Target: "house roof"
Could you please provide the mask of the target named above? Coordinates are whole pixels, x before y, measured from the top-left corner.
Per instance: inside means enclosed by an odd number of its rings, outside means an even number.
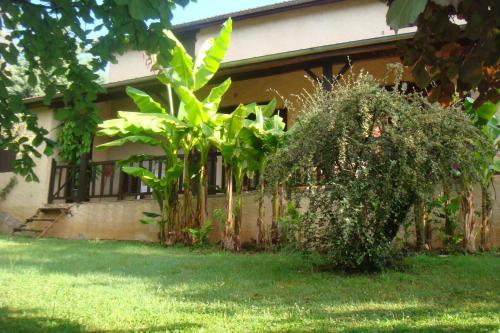
[[[181,32],[201,29],[202,28],[213,25],[221,24],[230,17],[235,21],[241,20],[278,13],[295,9],[298,9],[330,3],[338,2],[347,0],[288,0],[269,5],[257,7],[239,11],[224,14],[202,19],[175,25],[173,27],[174,32]]]

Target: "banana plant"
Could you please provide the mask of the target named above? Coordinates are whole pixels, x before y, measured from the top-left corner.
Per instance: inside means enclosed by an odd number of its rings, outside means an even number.
[[[469,116],[476,127],[480,128],[494,148],[487,156],[482,156],[481,161],[485,161],[482,166],[482,172],[480,184],[482,190],[481,211],[480,244],[481,251],[489,251],[491,248],[491,238],[493,225],[492,220],[493,199],[489,189],[491,185],[492,180],[495,173],[500,171],[500,162],[497,158],[500,142],[500,135],[499,120],[496,114],[500,107],[500,103],[495,104],[489,101],[484,103],[477,109],[473,107],[474,99],[470,98],[466,98],[464,105],[464,110]],[[484,143],[478,142],[479,145]]]
[[[187,130],[185,125],[175,117],[171,116],[163,106],[155,101],[146,93],[134,88],[127,87],[126,92],[133,100],[140,112],[134,112],[118,111],[118,118],[104,121],[101,125],[97,134],[117,138],[109,142],[96,147],[101,150],[124,145],[130,143],[136,143],[160,147],[165,155],[165,175],[160,179],[152,172],[144,168],[128,166],[129,164],[146,160],[155,157],[147,155],[134,155],[125,160],[120,162],[123,171],[131,176],[140,178],[143,183],[151,188],[160,208],[160,214],[146,213],[146,218],[142,222],[156,222],[160,228],[160,241],[163,245],[167,240],[166,234],[171,236],[173,227],[177,224],[176,218],[177,186],[179,177],[182,171],[182,165],[178,161],[178,148]],[[169,230],[165,232],[166,225]]]
[[[226,203],[226,220],[223,241],[223,245],[226,250],[239,251],[241,247],[239,233],[241,227],[242,213],[242,189],[244,177],[247,173],[256,169],[257,161],[255,157],[258,153],[256,149],[255,140],[258,140],[248,126],[250,122],[246,118],[251,114],[255,112],[256,107],[255,103],[247,105],[240,104],[231,114],[219,114],[216,119],[216,130],[211,138],[211,142],[217,147],[221,154],[223,159],[225,183]]]
[[[214,121],[223,96],[232,83],[230,79],[211,89],[205,99],[199,100],[195,93],[206,85],[218,70],[229,46],[232,23],[230,18],[223,26],[219,35],[205,42],[200,52],[194,61],[186,51],[182,44],[170,31],[166,31],[166,35],[175,45],[172,50],[170,66],[160,69],[159,81],[173,88],[180,101],[179,109],[169,114],[163,106],[144,92],[128,87],[127,92],[141,112],[118,112],[118,119],[105,121],[101,127],[100,135],[119,136],[120,138],[100,146],[101,149],[122,145],[131,142],[161,147],[165,152],[168,170],[162,179],[157,179],[147,169],[124,167],[123,171],[139,178],[153,189],[153,193],[163,210],[160,216],[148,213],[143,222],[155,221],[160,224],[175,225],[179,231],[198,226],[202,227],[206,220],[206,203],[207,187],[206,164],[212,136],[216,125]],[[198,198],[198,214],[194,215],[191,180],[196,176],[192,174],[191,157],[194,150],[198,151],[201,157]],[[176,190],[180,173],[183,174],[183,203],[182,226],[178,220],[178,196]],[[183,155],[183,161],[179,163],[177,157],[180,151]],[[132,156],[132,160],[140,160],[142,156]],[[166,215],[170,216],[165,223]]]
[[[255,120],[250,122],[248,127],[256,138],[258,138],[259,146],[254,150],[258,153],[254,156],[257,161],[257,171],[259,174],[259,194],[256,243],[258,247],[262,246],[264,242],[263,234],[264,200],[265,185],[264,172],[268,156],[277,150],[282,142],[285,133],[284,130],[286,125],[282,118],[278,115],[273,115],[276,107],[276,101],[274,98],[271,102],[264,106],[257,106],[255,109]],[[273,213],[271,228],[271,234],[277,237],[277,224],[279,217],[278,212],[279,200],[279,184],[273,184],[273,197],[272,201]]]
[[[214,120],[223,96],[232,84],[230,79],[211,89],[206,98],[199,100],[195,93],[205,86],[217,72],[229,46],[232,27],[232,22],[230,18],[224,24],[218,36],[207,40],[194,60],[186,51],[182,44],[171,32],[167,32],[167,36],[175,43],[172,53],[171,66],[162,70],[158,78],[162,82],[172,86],[180,101],[177,118],[185,124],[187,132],[182,141],[181,146],[184,158],[183,198],[184,202],[183,207],[184,226],[190,228],[203,226],[207,218],[206,202],[208,189],[206,164],[211,146],[211,138],[216,126]],[[194,175],[190,174],[191,154],[195,149],[200,155],[198,185],[197,211],[194,215],[191,181]]]

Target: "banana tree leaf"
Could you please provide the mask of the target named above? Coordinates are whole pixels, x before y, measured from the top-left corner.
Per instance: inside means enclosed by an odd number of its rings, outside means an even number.
[[[160,134],[164,133],[173,128],[182,128],[183,126],[181,122],[176,118],[168,114],[154,113],[127,112],[119,111],[117,116],[127,121],[131,132],[138,131],[145,131]]]
[[[136,134],[131,131],[129,124],[126,120],[122,119],[109,119],[111,120],[106,120],[99,125],[100,130],[95,133],[99,136],[110,136],[123,135],[127,135]]]
[[[182,44],[175,36],[171,31],[166,31],[165,33],[168,38],[175,42],[176,46],[172,50],[172,58],[170,64],[171,67],[166,69],[163,74],[169,79],[169,81],[175,85],[182,85],[191,88],[194,86],[193,68],[193,61],[191,56],[187,52],[184,48]]]
[[[161,217],[161,215],[157,213],[151,212],[142,212],[143,215],[150,218],[154,218]]]
[[[145,218],[143,219],[139,219],[140,223],[147,225],[152,224],[157,224],[158,222],[158,220],[150,218]]]
[[[156,190],[161,190],[160,183],[160,179],[159,179],[150,171],[146,169],[139,167],[134,167],[126,166],[122,168],[123,172],[127,173],[129,175],[140,178],[143,183],[152,188]]]
[[[96,147],[97,150],[103,150],[112,147],[116,147],[121,146],[127,143],[139,143],[153,146],[157,146],[162,144],[162,142],[156,139],[152,138],[148,136],[143,136],[137,135],[135,136],[129,136],[108,142],[104,144],[102,144]]]
[[[272,117],[275,111],[277,103],[275,98],[273,98],[269,103],[261,108],[262,110],[263,115],[266,117]]]
[[[247,107],[241,103],[231,114],[228,120],[224,129],[224,135],[225,141],[233,140],[238,136],[239,132],[244,125],[243,121],[246,117],[246,111]]]
[[[154,189],[153,190],[152,196],[156,201],[161,212],[162,211],[164,210],[163,202],[164,204],[164,198],[161,191],[158,191]],[[143,213],[144,215],[144,212]]]
[[[165,172],[165,174],[159,183],[163,186],[169,186],[174,182],[178,180],[182,174],[183,170],[183,164],[181,163],[176,163]]]
[[[215,128],[204,123],[200,125],[201,133],[202,133],[204,138],[209,138],[213,136],[215,131]]]
[[[207,97],[203,101],[203,106],[207,113],[210,118],[217,113],[219,106],[221,102],[222,98],[229,88],[231,84],[231,79],[229,78],[222,83],[216,87],[212,89]]]
[[[267,130],[277,131],[276,133],[283,131],[286,125],[282,118],[278,115],[274,115],[272,118],[268,118],[265,120],[265,124],[264,128]]]
[[[230,43],[230,38],[232,30],[232,20],[228,19],[224,24],[219,35],[216,38],[207,40],[203,45],[195,61],[194,68],[194,72],[195,82],[194,91],[198,90],[207,84],[209,81],[218,70],[224,58]]]
[[[160,156],[151,155],[143,154],[136,154],[138,155],[133,155],[126,159],[121,160],[117,162],[117,166],[121,167],[129,165],[133,163],[136,163],[148,160],[156,160],[160,158]]]
[[[235,145],[236,144],[228,142],[230,143],[223,142],[218,147],[220,151],[225,164],[231,164],[234,156],[235,149]]]
[[[179,112],[179,118],[182,119],[184,118],[187,119],[191,126],[198,126],[202,123],[208,121],[208,115],[204,112],[203,105],[196,97],[191,90],[184,86],[180,86],[175,89],[179,98],[184,105],[182,107],[182,112],[183,113]]]
[[[161,104],[157,102],[150,96],[146,93],[138,89],[128,86],[126,90],[127,95],[131,97],[136,105],[139,107],[140,112],[147,113],[160,113],[164,114],[168,112],[163,108]]]

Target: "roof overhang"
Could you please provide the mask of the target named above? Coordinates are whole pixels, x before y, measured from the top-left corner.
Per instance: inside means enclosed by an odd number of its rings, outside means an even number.
[[[303,69],[318,67],[326,63],[345,63],[348,57],[353,60],[371,59],[398,55],[396,42],[412,38],[415,32],[362,40],[328,45],[245,59],[223,63],[219,71],[210,83],[219,83],[229,76],[234,81],[276,75]],[[164,87],[156,79],[156,74],[143,77],[130,79],[122,81],[109,83],[104,85],[106,92],[99,95],[98,101],[104,101],[123,97],[125,93],[125,87],[131,85],[139,89],[154,90],[162,91]],[[33,97],[25,99],[25,104],[31,107],[42,106],[43,97]],[[53,107],[61,107],[61,95],[56,95],[53,101]]]

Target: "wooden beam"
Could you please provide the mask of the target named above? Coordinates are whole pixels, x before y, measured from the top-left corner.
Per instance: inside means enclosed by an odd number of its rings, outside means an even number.
[[[322,85],[324,90],[327,91],[331,91],[333,86],[333,63],[324,63],[322,67],[323,76],[322,81]]]
[[[332,81],[332,85],[335,85],[342,75],[346,73],[347,71],[351,66],[352,62],[349,61],[344,64],[344,65],[335,76],[334,80]]]
[[[346,64],[348,56],[353,61],[367,60],[392,56],[396,56],[398,51],[394,47],[368,52],[351,54],[347,53],[342,55],[324,55],[320,57],[308,60],[302,58],[296,59],[292,59],[296,62],[273,62],[265,64],[258,64],[254,66],[250,65],[244,67],[221,70],[219,74],[210,81],[210,84],[221,84],[227,77],[231,77],[233,82],[238,81],[266,77],[288,73],[296,71],[304,71],[307,69],[321,67],[325,65]]]
[[[320,80],[316,74],[310,69],[307,68],[305,69],[304,70],[312,80],[317,81],[319,81]]]

